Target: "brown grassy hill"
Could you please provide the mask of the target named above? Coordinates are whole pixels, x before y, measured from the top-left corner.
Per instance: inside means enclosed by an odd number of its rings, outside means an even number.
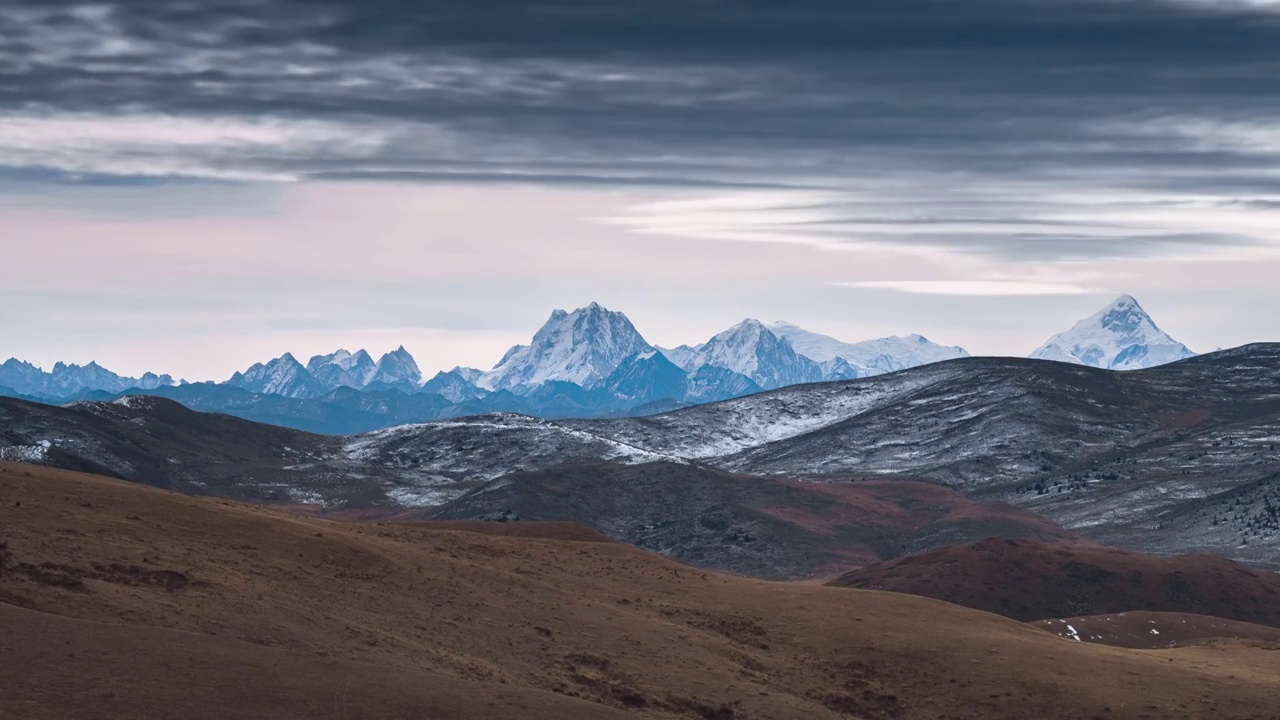
[[[1194,614],[1137,611],[1116,614],[1035,621],[1031,624],[1063,637],[1082,642],[1133,648],[1165,648],[1196,644],[1211,640],[1226,639],[1254,641],[1267,644],[1272,650],[1280,651],[1280,629],[1231,620]]]
[[[1116,613],[1139,610],[1190,613],[1280,627],[1280,576],[1215,556],[1197,555],[1160,557],[1081,544],[1063,544],[1026,540],[988,540],[972,544],[941,548],[852,571],[829,583],[834,586],[899,592],[939,599],[1025,621]]]
[[[473,520],[511,514],[530,521],[568,521],[596,528],[614,538],[700,566],[770,579],[830,578],[846,570],[932,548],[993,537],[1057,540],[1077,538],[1050,520],[1007,504],[979,501],[936,484],[898,479],[844,479],[827,483],[803,482],[783,476],[742,475],[691,464],[662,462],[625,466],[599,462],[579,462],[546,470],[511,473],[442,507],[424,511],[423,519]]]
[[[425,524],[352,524],[309,518],[60,471],[0,465],[0,510],[7,550],[0,579],[0,650],[3,660],[0,700],[6,718],[546,718],[705,718],[731,720],[771,718],[1279,718],[1280,679],[1274,671],[1275,653],[1259,647],[1225,645],[1211,663],[1187,650],[1139,651],[1076,643],[1014,621],[923,598],[747,579],[699,570],[617,543],[493,535]]]

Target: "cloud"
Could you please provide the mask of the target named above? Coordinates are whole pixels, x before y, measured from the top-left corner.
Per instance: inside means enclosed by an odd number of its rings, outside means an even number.
[[[1223,199],[1203,196],[1172,202],[1157,194],[1117,194],[1079,189],[1071,183],[1007,182],[997,188],[965,183],[938,184],[925,177],[918,184],[898,187],[868,183],[851,190],[778,189],[737,191],[637,205],[630,213],[603,219],[639,233],[711,241],[797,244],[825,251],[877,251],[922,256],[948,255],[1025,263],[1062,262],[1107,259],[1161,258],[1206,259],[1275,252],[1280,246],[1280,207],[1270,204],[1223,204]]]
[[[838,287],[889,290],[905,293],[935,295],[992,296],[1078,295],[1093,292],[1090,288],[1074,284],[1032,281],[988,280],[956,281],[864,281],[833,283]]]
[[[76,113],[52,116],[0,114],[0,166],[49,169],[68,174],[117,174],[135,177],[167,176],[226,180],[295,181],[300,175],[272,159],[319,152],[357,158],[369,156],[385,141],[377,131],[317,121],[285,121],[266,119],[140,115],[107,116]]]
[[[1266,247],[1277,240],[1266,206],[1280,198],[1276,117],[1280,115],[1280,31],[1272,3],[1195,0],[864,0],[804,0],[783,4],[537,0],[423,0],[208,0],[201,2],[10,0],[0,10],[0,175],[77,180],[188,178],[255,182],[357,179],[775,189],[792,194],[784,205],[736,210],[694,206],[647,207],[619,220],[639,231],[716,241],[789,242],[830,249],[877,248],[993,256],[1031,263],[1105,257],[1169,257]],[[1217,208],[1193,212],[1179,204],[1190,197]],[[814,187],[837,194],[808,206]],[[1150,210],[1161,204],[1174,209],[1166,220]]]

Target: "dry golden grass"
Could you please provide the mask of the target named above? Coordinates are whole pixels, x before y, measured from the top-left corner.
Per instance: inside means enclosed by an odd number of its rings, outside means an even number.
[[[700,570],[569,528],[502,528],[503,535],[474,531],[476,527],[334,522],[177,494],[96,477],[16,465],[0,465],[0,518],[9,553],[0,582],[0,703],[6,718],[659,718],[1280,718],[1280,653],[1242,643],[1181,650],[1142,651],[1076,643],[1014,621],[924,598],[732,577]]]

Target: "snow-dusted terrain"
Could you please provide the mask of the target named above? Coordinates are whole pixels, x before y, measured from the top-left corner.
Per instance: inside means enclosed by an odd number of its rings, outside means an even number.
[[[7,461],[42,464],[47,460],[48,451],[52,444],[50,440],[42,440],[32,445],[14,445],[0,448],[0,461]]]
[[[1160,329],[1132,296],[1124,295],[1111,304],[1062,333],[1055,335],[1031,354],[1032,358],[1080,364],[1094,367],[1118,370],[1129,370],[1153,367],[1193,357],[1195,353]]]
[[[694,459],[723,457],[770,443],[797,437],[848,420],[963,370],[940,365],[921,369],[913,373],[877,378],[874,382],[810,384],[691,408],[658,416],[622,420],[568,422],[576,427],[588,428],[627,443],[665,454]]]
[[[579,428],[523,416],[495,414],[449,421],[393,428],[350,438],[343,444],[339,461],[358,467],[374,462],[385,468],[396,468],[455,481],[491,480],[515,470],[542,468],[583,459],[597,459],[629,464],[662,461],[684,461],[677,456],[655,452]]]
[[[1124,373],[1035,360],[968,358],[852,381],[801,385],[645,418],[551,421],[504,413],[424,423],[342,438],[313,435],[189,410],[161,398],[139,397],[58,407],[0,398],[0,456],[91,470],[161,486],[256,500],[304,499],[332,506],[419,506],[450,501],[514,472],[551,470],[566,463],[597,462],[631,465],[660,461],[710,466],[738,473],[829,482],[851,477],[918,478],[1028,507],[1094,537],[1145,550],[1210,549],[1239,558],[1280,562],[1280,394],[1280,345],[1256,345],[1149,369]]]

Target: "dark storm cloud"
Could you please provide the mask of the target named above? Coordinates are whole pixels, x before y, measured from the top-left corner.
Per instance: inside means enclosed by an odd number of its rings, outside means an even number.
[[[1255,5],[1203,0],[967,0],[800,0],[785,3],[706,0],[594,0],[590,2],[254,0],[163,3],[131,0],[93,5],[44,0],[0,6],[0,118],[218,118],[234,125],[203,144],[150,144],[142,120],[87,148],[64,140],[84,129],[23,126],[0,144],[0,164],[80,173],[185,174],[192,165],[214,174],[481,180],[543,177],[550,182],[810,186],[879,177],[918,196],[961,184],[1054,183],[1057,188],[1111,188],[1150,193],[1227,193],[1237,202],[1269,203],[1280,144],[1274,119],[1280,115],[1280,15]],[[1000,245],[1019,258],[1027,247],[1060,246],[1013,237]],[[1008,186],[1008,196],[989,201],[1002,209],[1023,190]],[[1188,235],[1165,233],[1173,247]],[[1191,233],[1207,244],[1224,238]]]

